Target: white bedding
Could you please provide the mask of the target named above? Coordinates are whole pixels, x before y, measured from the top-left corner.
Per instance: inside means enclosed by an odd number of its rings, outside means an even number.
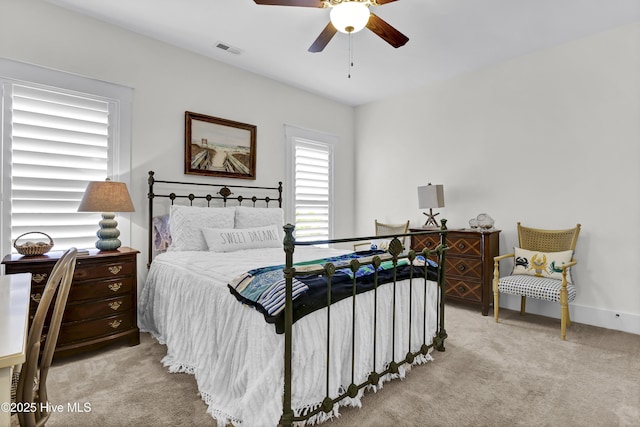
[[[284,335],[275,333],[274,325],[266,323],[262,314],[250,307],[240,304],[226,286],[236,276],[253,268],[284,264],[285,255],[281,247],[223,253],[205,252],[170,252],[159,255],[154,259],[139,301],[139,321],[141,330],[152,333],[160,343],[167,344],[167,354],[162,362],[173,372],[187,372],[195,375],[200,393],[220,427],[232,421],[235,426],[277,426],[282,411]],[[298,413],[317,406],[325,396],[326,308],[306,316],[293,324],[293,407]],[[331,306],[331,353],[330,396],[334,397],[351,383],[351,297]],[[357,296],[356,326],[369,332],[356,334],[356,383],[364,382],[372,369],[373,291]],[[377,372],[382,371],[391,354],[391,307],[380,302],[391,297],[393,284],[381,286],[378,292]],[[398,286],[397,314],[400,321],[396,321],[396,360],[403,359],[408,351],[407,328],[408,286]],[[430,281],[427,285],[428,304],[427,345],[436,332],[437,285]],[[296,247],[294,263],[345,253],[341,251],[313,247]],[[414,280],[413,299],[413,313],[423,313],[423,279]],[[412,352],[421,347],[423,333],[422,322],[414,324],[412,334]],[[312,422],[320,422],[337,414],[339,405],[335,405],[333,413],[316,417]],[[356,398],[340,403],[359,406],[362,390]],[[415,363],[423,363],[431,359],[427,357],[417,357]]]

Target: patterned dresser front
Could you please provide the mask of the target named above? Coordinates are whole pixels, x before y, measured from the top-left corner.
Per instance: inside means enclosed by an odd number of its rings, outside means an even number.
[[[487,316],[493,300],[492,284],[493,262],[493,257],[499,255],[499,230],[483,231],[461,230],[449,230],[447,234],[446,243],[449,249],[446,254],[446,266],[445,275],[446,295],[447,299],[469,302],[480,305],[483,315]],[[417,252],[425,248],[434,249],[440,242],[438,235],[412,235],[411,248]],[[425,231],[421,228],[412,228],[411,231]]]

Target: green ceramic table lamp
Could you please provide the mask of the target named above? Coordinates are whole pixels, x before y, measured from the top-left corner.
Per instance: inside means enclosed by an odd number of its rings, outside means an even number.
[[[115,251],[121,246],[121,242],[118,238],[121,232],[117,229],[118,222],[115,219],[115,212],[134,212],[135,210],[125,183],[112,181],[107,178],[105,181],[95,181],[89,182],[77,212],[101,212],[103,219],[99,222],[100,230],[96,233],[99,239],[96,243],[96,248],[102,251]]]

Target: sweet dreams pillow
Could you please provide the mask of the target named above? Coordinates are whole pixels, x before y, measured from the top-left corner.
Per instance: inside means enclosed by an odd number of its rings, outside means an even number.
[[[203,228],[202,233],[210,251],[219,252],[229,252],[248,249],[265,248],[282,248],[282,243],[276,225],[267,225],[269,226],[246,228]]]

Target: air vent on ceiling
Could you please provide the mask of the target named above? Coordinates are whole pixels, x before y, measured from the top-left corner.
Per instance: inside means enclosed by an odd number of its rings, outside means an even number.
[[[222,42],[217,42],[216,47],[227,52],[235,54],[240,54],[241,50],[235,47],[234,47]]]

